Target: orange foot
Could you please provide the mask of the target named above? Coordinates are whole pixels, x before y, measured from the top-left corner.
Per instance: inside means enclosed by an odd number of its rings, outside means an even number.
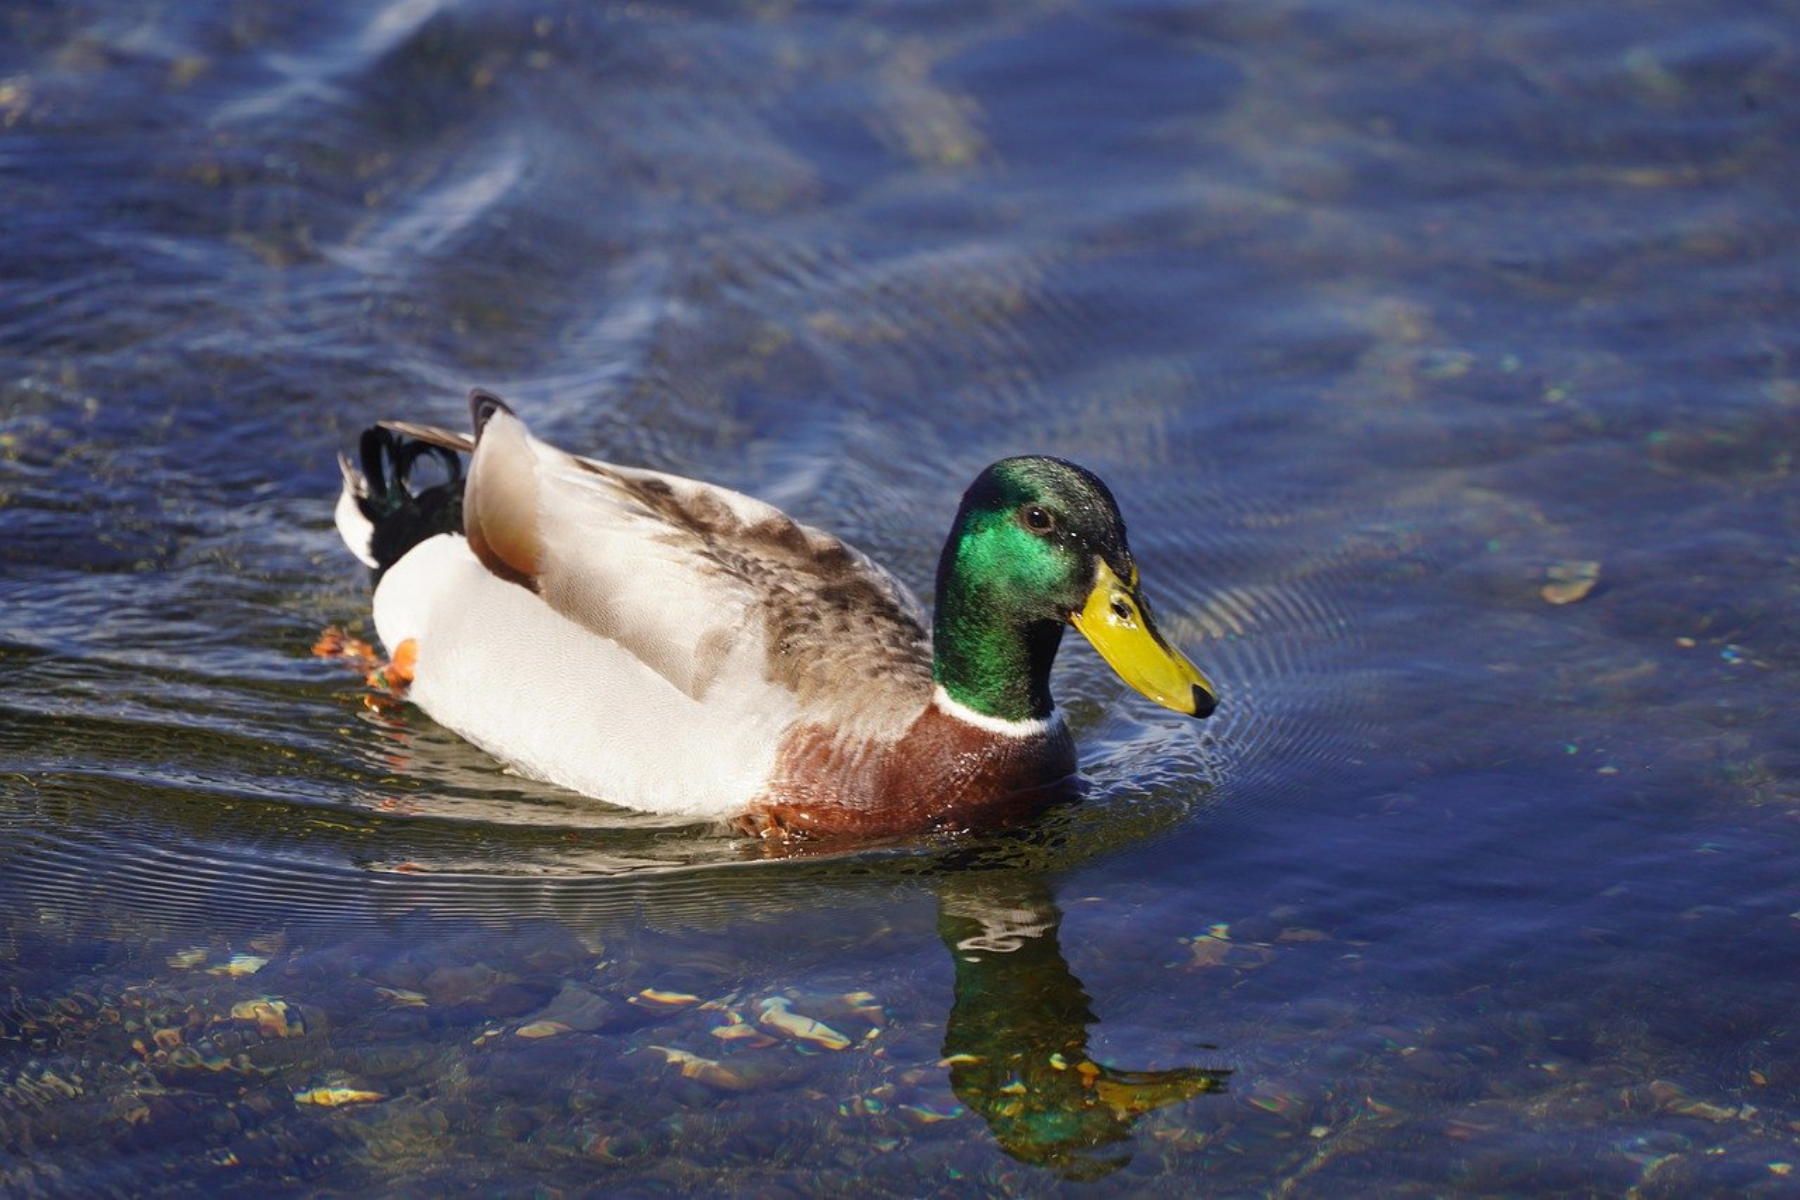
[[[418,649],[416,639],[409,638],[401,642],[395,649],[392,659],[386,664],[377,666],[366,675],[366,681],[370,687],[383,689],[396,697],[403,696],[408,686],[413,681]]]
[[[367,685],[382,692],[381,696],[367,698],[373,708],[389,707],[392,701],[402,698],[413,679],[417,655],[416,639],[407,639],[398,645],[391,660],[384,662],[370,644],[347,634],[340,628],[333,626],[325,629],[312,648],[315,656],[340,659],[364,672]]]
[[[379,658],[372,646],[366,642],[348,635],[341,627],[331,626],[323,630],[312,648],[312,653],[318,657],[344,659],[365,670],[373,669],[379,662]]]

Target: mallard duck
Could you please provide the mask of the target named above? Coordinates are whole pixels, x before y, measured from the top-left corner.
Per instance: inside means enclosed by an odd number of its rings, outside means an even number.
[[[1153,623],[1114,496],[1095,474],[1056,457],[1012,457],[987,466],[964,494],[938,565],[934,621],[901,582],[856,549],[755,499],[708,483],[574,456],[537,439],[501,398],[479,388],[470,395],[474,435],[391,421],[363,434],[360,469],[346,458],[336,521],[349,547],[374,571],[373,624],[413,702],[433,718],[524,774],[632,809],[730,819],[745,833],[882,835],[968,827],[1014,815],[1067,792],[1076,777],[1076,748],[1050,693],[1050,670],[1067,625],[1080,630],[1128,684],[1163,707],[1202,719],[1214,710],[1215,689]],[[446,481],[416,488],[413,468],[427,456],[440,462]]]

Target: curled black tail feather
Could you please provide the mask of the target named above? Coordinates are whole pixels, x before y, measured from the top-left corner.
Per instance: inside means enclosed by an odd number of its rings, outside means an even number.
[[[461,456],[450,449],[403,436],[377,425],[363,432],[360,442],[361,468],[367,492],[357,497],[358,507],[373,527],[368,549],[375,560],[374,579],[377,584],[386,570],[422,541],[442,533],[463,533],[464,470]],[[436,459],[446,473],[443,481],[415,491],[411,474],[421,458]]]

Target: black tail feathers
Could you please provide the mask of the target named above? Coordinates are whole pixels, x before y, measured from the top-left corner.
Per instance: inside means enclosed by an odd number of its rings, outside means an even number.
[[[357,506],[372,526],[368,549],[375,562],[375,579],[418,544],[438,534],[463,532],[462,502],[465,478],[462,457],[454,451],[375,426],[363,432],[360,441],[361,470],[367,491],[357,497]],[[420,488],[412,477],[422,459],[440,463],[444,479]]]

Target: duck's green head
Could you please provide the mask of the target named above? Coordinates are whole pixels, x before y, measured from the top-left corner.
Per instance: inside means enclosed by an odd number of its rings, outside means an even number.
[[[1029,456],[1002,460],[984,470],[965,493],[939,564],[934,638],[936,679],[955,701],[986,715],[1013,721],[1045,716],[1052,710],[1047,677],[1065,626],[1075,625],[1128,684],[1160,705],[1198,718],[1211,714],[1217,700],[1213,686],[1156,628],[1141,588],[1116,501],[1104,483],[1088,470],[1058,458]]]

